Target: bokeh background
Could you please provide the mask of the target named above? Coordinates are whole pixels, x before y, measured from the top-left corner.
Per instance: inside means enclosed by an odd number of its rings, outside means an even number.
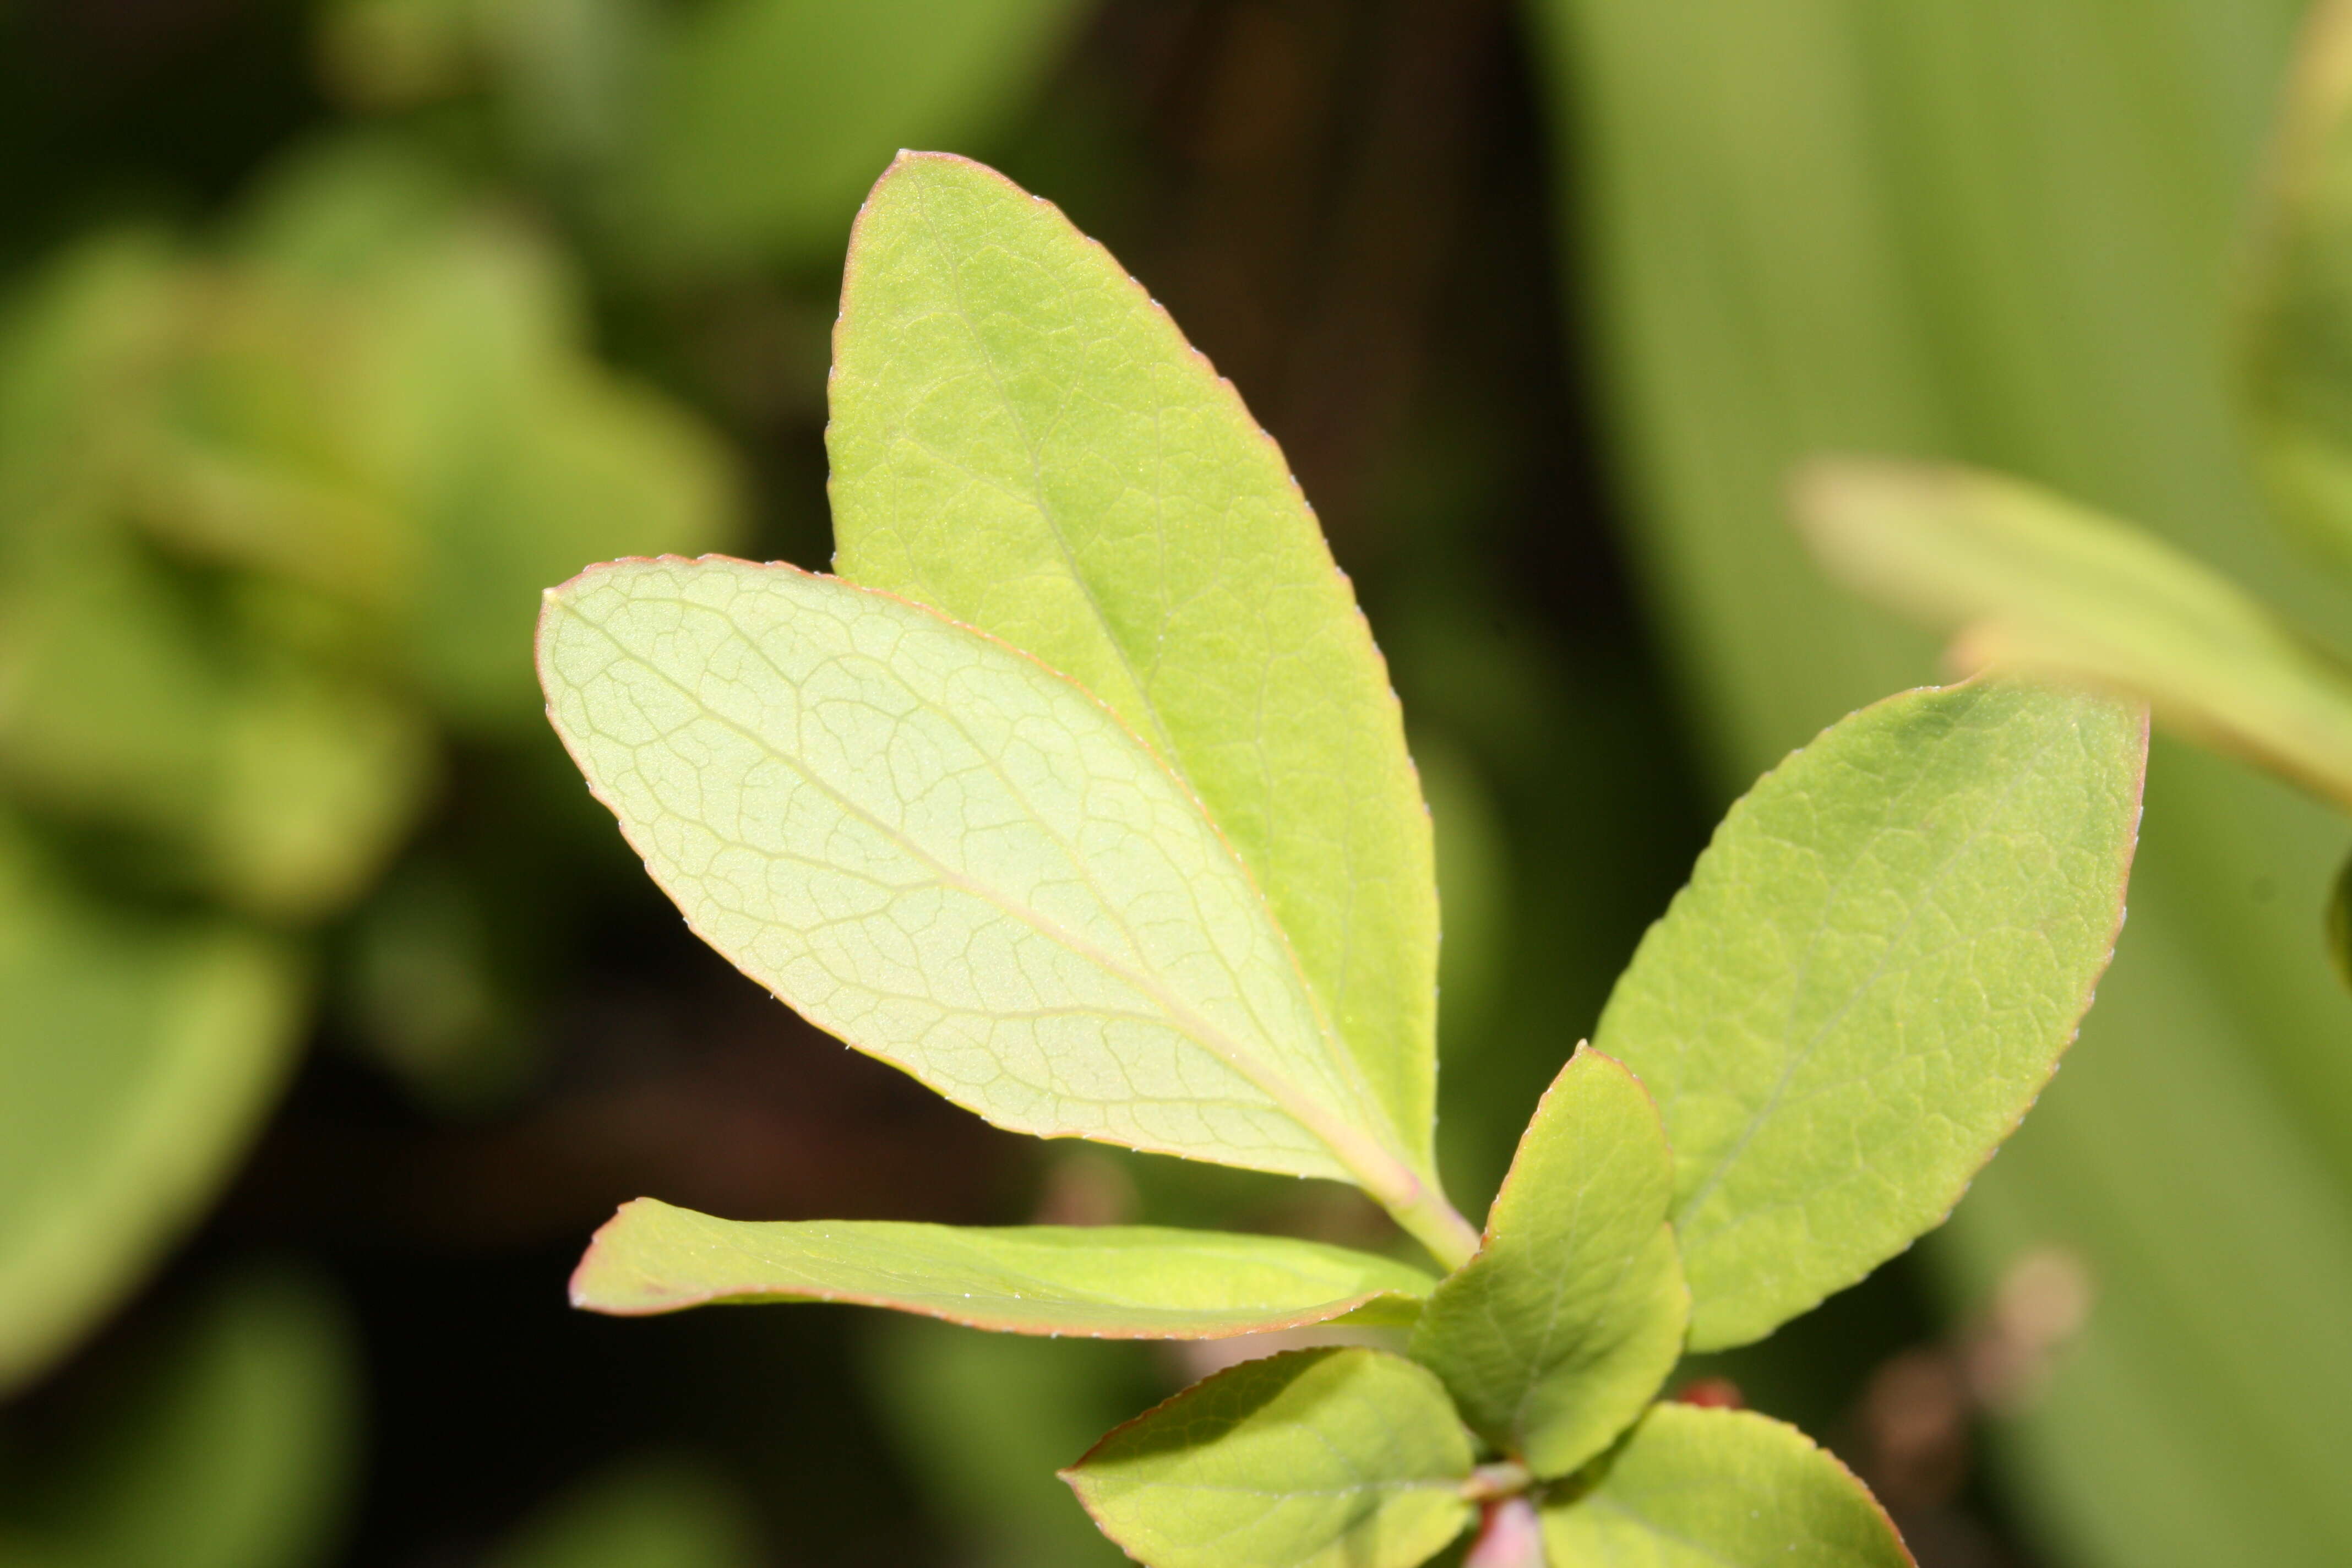
[[[1484,1202],[1520,1124],[1732,795],[1830,720],[1936,672],[1933,645],[1830,588],[1797,546],[1780,497],[1790,464],[1822,449],[1958,457],[2016,470],[2137,518],[2337,634],[2352,611],[2274,537],[2247,476],[2230,332],[2233,268],[2299,7],[2271,0],[4,0],[0,23],[0,1565],[47,1568],[740,1568],[877,1563],[1043,1568],[1116,1563],[1050,1471],[1204,1365],[1160,1347],[1007,1340],[820,1306],[611,1322],[566,1310],[563,1277],[610,1208],[642,1193],[740,1218],[1156,1219],[1383,1244],[1383,1222],[1338,1191],[999,1134],[801,1025],[689,939],[545,729],[528,658],[537,593],[594,558],[709,549],[823,566],[826,342],[849,219],[896,147],[968,152],[1055,200],[1141,277],[1282,441],[1389,653],[1437,823],[1445,915],[1443,1152],[1457,1199]],[[1942,1234],[1759,1348],[1690,1368],[1830,1438],[1895,1508],[1927,1568],[2342,1564],[2352,1544],[2352,1006],[2326,967],[2317,912],[2351,832],[2278,785],[2159,742],[2125,945],[2067,1070]]]

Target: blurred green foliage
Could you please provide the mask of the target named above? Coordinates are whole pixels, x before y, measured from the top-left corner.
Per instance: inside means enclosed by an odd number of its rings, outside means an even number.
[[[1170,1392],[1181,1379],[1154,1365],[1155,1346],[1133,1342],[1061,1341],[982,1334],[939,1322],[894,1317],[867,1326],[864,1352],[882,1414],[922,1477],[927,1504],[955,1531],[962,1560],[978,1568],[1024,1568],[1046,1563],[1087,1568],[1129,1561],[1076,1506],[1055,1471],[1077,1459],[1105,1431]]]
[[[296,1568],[317,1560],[342,1531],[342,1510],[353,1477],[361,1391],[352,1330],[333,1295],[313,1279],[264,1266],[218,1279],[167,1323],[154,1326],[113,1371],[113,1381],[79,1408],[0,1434],[0,1560],[23,1568],[149,1568],[163,1562],[190,1568]]]
[[[298,1036],[299,982],[292,956],[280,943],[222,920],[154,916],[106,905],[74,889],[14,826],[0,829],[0,1387],[22,1384],[130,1289],[154,1253],[193,1218],[283,1081]]]
[[[352,102],[378,108],[414,108],[473,95],[488,99],[498,134],[522,165],[553,183],[589,214],[599,238],[635,266],[692,275],[806,263],[837,252],[874,174],[899,148],[965,145],[1029,92],[1085,9],[1076,0],[865,0],[851,5],[812,0],[710,0],[683,8],[638,0],[336,0],[322,18],[321,58],[330,83]]]
[[[737,508],[730,458],[698,424],[591,361],[568,268],[529,228],[396,147],[358,142],[298,158],[207,246],[129,230],[75,244],[17,291],[0,348],[0,805],[48,830],[53,888],[30,871],[10,878],[10,927],[28,985],[9,994],[26,1012],[6,1034],[7,1112],[27,1125],[7,1157],[25,1165],[0,1215],[0,1370],[21,1379],[133,1280],[141,1263],[199,1207],[281,1078],[295,1026],[298,950],[246,930],[257,921],[288,934],[346,909],[371,888],[429,797],[437,731],[506,734],[536,717],[525,644],[541,587],[587,556],[709,547],[731,537]],[[445,1008],[452,999],[425,987],[414,1005]]]

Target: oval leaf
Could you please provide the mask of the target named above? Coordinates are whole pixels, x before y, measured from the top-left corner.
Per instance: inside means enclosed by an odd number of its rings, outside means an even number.
[[[284,1078],[296,1040],[298,981],[282,950],[225,923],[142,924],[92,907],[39,869],[4,823],[0,823],[0,1394],[37,1373],[125,1295],[213,1194]]]
[[[2207,743],[2247,756],[2352,811],[2352,668],[2291,630],[2236,584],[2160,540],[2029,484],[1954,466],[1843,461],[1813,465],[1796,492],[1800,517],[1819,556],[1854,587],[1948,633],[1960,663],[2028,668],[2147,700],[2161,721]]]
[[[1727,815],[1667,914],[1647,934],[1605,1008],[1595,1043],[1636,1071],[1656,1100],[1675,1159],[1675,1221],[1692,1295],[1692,1348],[1746,1343],[1859,1278],[1939,1221],[2033,1101],[2071,1039],[2114,946],[2137,827],[2146,728],[2135,711],[2104,699],[1990,682],[1906,693],[1850,716],[1769,774]]]
[[[1475,1510],[1462,1493],[1473,1468],[1472,1444],[1433,1374],[1410,1362],[1366,1348],[1294,1352],[1241,1364],[1196,1384],[1113,1432],[1064,1475],[1106,1534],[1148,1568],[1414,1568],[1462,1532]]]
[[[1840,1462],[1794,1428],[1753,1413],[1663,1404],[1654,1406],[1589,1485],[1542,1510],[1549,1560],[1559,1568],[1636,1563],[1649,1568],[1912,1568],[1912,1560],[1884,1510]]]
[[[1346,1051],[1332,1039],[1249,876],[1180,784],[1097,700],[1032,658],[919,605],[790,567],[712,560],[629,562],[594,569],[548,596],[540,658],[553,721],[595,790],[698,935],[811,1020],[1002,1126],[1042,1136],[1076,1136],[1263,1170],[1358,1181],[1392,1208],[1427,1207]]]
[[[836,334],[828,440],[838,569],[848,579],[908,595],[1025,648],[1102,698],[1181,774],[1257,879],[1320,1000],[1425,1179],[1433,1170],[1437,917],[1431,832],[1383,661],[1280,452],[1223,379],[1113,258],[1046,204],[982,166],[945,154],[905,153],[875,187],[855,229]]]
[[[1140,1226],[957,1227],[902,1222],[733,1222],[639,1198],[601,1228],[572,1280],[573,1305],[616,1315],[642,1315],[718,1302],[824,1300],[888,1308],[997,1331],[1118,1338],[1208,1339],[1304,1326],[1346,1317],[1360,1321],[1408,1323],[1437,1281],[1419,1269],[1350,1249],[1282,1237]]]
[[[1470,1426],[1543,1479],[1568,1474],[1602,1450],[1640,1415],[1681,1355],[1689,1300],[1667,1215],[1674,1189],[1674,1163],[1654,1107],[1640,1083],[1619,1063],[1584,1047],[1568,1063],[1538,1104],[1490,1215],[1481,1252],[1433,1294],[1413,1335],[1412,1355],[1439,1373]]]

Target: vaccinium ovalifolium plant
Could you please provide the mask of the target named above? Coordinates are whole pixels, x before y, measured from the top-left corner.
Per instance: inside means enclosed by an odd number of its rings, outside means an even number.
[[[1483,1230],[1446,1201],[1433,1156],[1438,919],[1430,826],[1383,663],[1278,450],[1161,310],[1052,206],[962,159],[905,154],[877,185],[854,234],[836,347],[830,445],[838,575],[708,557],[597,566],[548,596],[539,657],[554,724],[655,878],[709,943],[813,1022],[1003,1127],[1356,1184],[1394,1216],[1426,1262],[1278,1237],[1134,1226],[971,1228],[876,1222],[731,1223],[640,1199],[601,1231],[573,1281],[580,1305],[625,1314],[762,1299],[858,1301],[1009,1332],[1195,1340],[1342,1321],[1410,1330],[1401,1347],[1292,1350],[1218,1373],[1108,1435],[1065,1475],[1106,1532],[1154,1568],[1412,1568],[1478,1526],[1484,1562],[1895,1564],[1909,1559],[1861,1483],[1796,1430],[1753,1414],[1657,1402],[1680,1355],[1760,1338],[1935,1226],[2049,1079],[2113,947],[2137,819],[2145,725],[2121,703],[1992,679],[1895,696],[1831,728],[1736,805],[1679,895],[1538,1108]]]

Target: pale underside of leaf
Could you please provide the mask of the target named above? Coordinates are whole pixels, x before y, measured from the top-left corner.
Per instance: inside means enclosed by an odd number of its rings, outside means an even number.
[[[1432,1171],[1437,918],[1430,829],[1383,660],[1279,451],[1226,384],[1117,261],[1052,207],[982,166],[946,155],[906,153],[885,174],[858,219],[845,279],[828,427],[838,569],[845,578],[906,595],[1023,647],[1098,695],[1181,775],[1253,872],[1339,1037],[1349,1046],[1421,1175]]]
[[[718,1302],[824,1300],[882,1307],[1003,1332],[1119,1338],[1213,1339],[1326,1322],[1409,1323],[1436,1280],[1420,1270],[1364,1253],[1282,1237],[1138,1226],[965,1228],[898,1222],[733,1222],[639,1198],[602,1228],[572,1279],[573,1305],[617,1315],[642,1315]]]
[[[1963,666],[2031,669],[2152,702],[2160,721],[2208,744],[2251,758],[2342,807],[2352,810],[2352,667],[2291,630],[2233,583],[2159,539],[2024,482],[1957,467],[1846,460],[1815,464],[1797,490],[1800,515],[1817,554],[1852,585],[1954,637],[1953,656]]]
[[[1463,1494],[1475,1458],[1469,1439],[1433,1375],[1412,1363],[1370,1349],[1329,1349],[1291,1352],[1242,1364],[1203,1381],[1110,1434],[1064,1476],[1107,1534],[1149,1568],[1414,1568],[1463,1531],[1475,1509]]]
[[[919,605],[792,568],[713,559],[623,563],[593,569],[548,598],[540,654],[553,721],[594,789],[698,934],[814,1022],[1002,1126],[1042,1136],[1076,1136],[1264,1170],[1357,1181],[1394,1208],[1418,1193],[1346,1053],[1332,1041],[1249,877],[1177,781],[1091,697],[1032,658]]]
[[[1794,1428],[1754,1413],[1657,1404],[1600,1468],[1598,1476],[1542,1510],[1549,1568],[1913,1568],[1912,1559],[1883,1510],[1844,1466]]]
[[[1692,1295],[1692,1348],[1744,1343],[1862,1276],[1940,1221],[2039,1093],[2072,1037],[2113,948],[2136,832],[2146,734],[2140,713],[2105,699],[2007,683],[1977,683],[1894,697],[1843,721],[1773,772],[1732,809],[1667,914],[1647,935],[1603,1012],[1595,1044],[1635,1070],[1656,1099],[1676,1161],[1675,1226]]]
[[[1565,1475],[1603,1450],[1645,1407],[1682,1352],[1689,1299],[1667,1214],[1674,1189],[1674,1161],[1649,1096],[1623,1067],[1587,1047],[1571,1058],[1539,1103],[1494,1205],[1479,1256],[1443,1283],[1424,1309],[1413,1339],[1413,1355],[1443,1377],[1468,1425],[1541,1478]]]

